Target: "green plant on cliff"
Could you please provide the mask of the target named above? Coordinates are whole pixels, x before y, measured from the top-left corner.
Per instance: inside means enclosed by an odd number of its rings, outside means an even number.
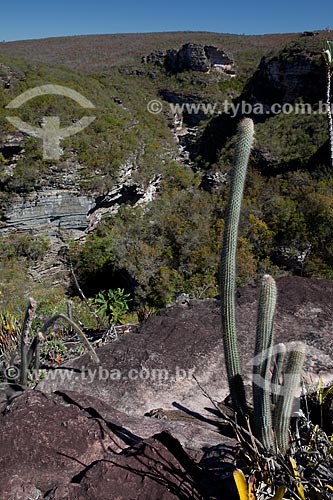
[[[115,289],[110,289],[106,291],[99,292],[96,296],[90,299],[92,305],[96,307],[97,311],[109,320],[110,324],[123,324],[125,320],[125,317],[129,310],[130,294],[126,293],[124,289],[120,288]]]

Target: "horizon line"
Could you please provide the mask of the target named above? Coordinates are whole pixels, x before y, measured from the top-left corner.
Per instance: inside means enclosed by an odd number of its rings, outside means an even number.
[[[243,33],[221,32],[202,30],[177,30],[155,31],[126,32],[100,33],[92,33],[70,34],[45,36],[34,38],[11,39],[9,40],[3,39],[0,43],[8,43],[25,42],[49,40],[51,39],[72,38],[100,36],[118,36],[120,35],[125,36],[136,35],[163,34],[192,33],[197,34],[201,33],[206,34],[211,34],[233,36],[257,36],[280,35],[291,35],[309,32],[319,33],[327,31],[331,32],[333,29],[313,29],[311,30],[278,32],[256,33]]]

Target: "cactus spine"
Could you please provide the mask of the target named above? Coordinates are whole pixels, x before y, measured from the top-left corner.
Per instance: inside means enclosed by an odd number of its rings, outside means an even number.
[[[230,392],[234,407],[234,409],[242,414],[246,414],[246,401],[237,344],[235,310],[236,257],[238,230],[241,206],[248,162],[253,142],[254,130],[253,121],[249,118],[245,118],[239,123],[238,128],[233,167],[231,177],[230,193],[226,211],[225,224],[221,257],[221,275],[220,280],[221,302],[221,311],[223,338],[226,366]]]
[[[296,390],[300,387],[300,376],[305,358],[305,345],[300,342],[294,342],[291,346],[292,348],[289,352],[287,357],[286,368],[284,376],[284,382],[279,395],[276,408],[274,414],[274,427],[276,434],[276,440],[277,446],[281,453],[283,453],[287,450],[289,443],[289,428],[295,394]]]
[[[255,353],[255,358],[256,362],[253,366],[253,399],[255,424],[258,438],[267,450],[272,450],[274,446],[272,426],[272,419],[270,393],[271,389],[269,368],[271,363],[271,356],[273,336],[273,325],[277,295],[276,284],[273,278],[269,275],[264,275],[262,279],[259,297],[258,308]]]

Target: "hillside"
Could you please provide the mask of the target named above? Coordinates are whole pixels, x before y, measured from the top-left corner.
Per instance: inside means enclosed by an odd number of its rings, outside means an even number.
[[[238,264],[239,284],[253,283],[262,272],[329,278],[333,277],[332,220],[332,176],[329,170],[326,116],[317,112],[318,101],[325,97],[324,67],[321,54],[325,40],[333,37],[332,31],[315,34],[284,34],[252,36],[196,32],[96,35],[0,43],[0,50],[0,166],[0,198],[2,218],[0,236],[2,306],[16,311],[22,309],[28,294],[42,299],[46,308],[60,307],[68,292],[74,292],[69,271],[71,263],[87,296],[112,288],[124,288],[131,296],[133,310],[161,308],[184,292],[194,298],[213,297],[217,294],[217,274],[226,195],[235,127],[240,115],[227,113],[225,103],[235,106],[243,100],[264,105],[311,102],[316,114],[262,114],[256,116],[256,140],[246,189],[240,234]],[[93,102],[95,121],[82,132],[61,141],[62,156],[56,161],[42,159],[41,140],[21,134],[5,118],[18,115],[27,122],[40,126],[41,117],[57,113],[64,128],[90,113],[62,96],[42,96],[28,102],[19,110],[5,110],[5,106],[21,93],[31,88],[51,83],[74,89]],[[227,54],[231,62],[231,71],[199,71],[197,65],[212,49],[215,54]],[[179,117],[170,106],[183,103],[193,104],[214,103],[218,112],[211,113],[203,108],[194,113],[185,109]],[[165,67],[165,59],[183,61],[187,56],[188,67],[181,71]],[[158,100],[163,109],[160,113],[149,113],[147,107],[152,100]]]
[[[173,47],[179,47],[185,43],[189,42],[210,44],[220,46],[234,53],[235,57],[245,53],[260,58],[262,54],[268,50],[281,47],[298,34],[250,35],[239,35],[204,32],[165,32],[161,33],[148,33],[91,35],[53,38],[12,42],[0,42],[0,53],[24,58],[45,63],[66,65],[74,69],[91,72],[97,72],[109,69],[114,66],[138,64],[142,56],[156,50],[163,50]],[[325,32],[321,35],[325,38]]]

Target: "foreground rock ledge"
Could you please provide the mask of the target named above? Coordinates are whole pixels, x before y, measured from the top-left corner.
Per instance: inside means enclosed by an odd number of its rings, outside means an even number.
[[[45,395],[39,391],[29,390],[15,394],[12,387],[7,387],[8,400],[2,400],[7,388],[2,387],[2,396],[0,422],[1,429],[0,446],[0,468],[1,472],[0,499],[7,500],[30,498],[39,498],[72,500],[87,499],[96,500],[110,498],[132,499],[134,494],[137,499],[215,498],[223,490],[233,494],[234,486],[231,477],[233,468],[230,464],[224,473],[224,481],[205,465],[207,456],[202,449],[200,460],[193,460],[176,439],[164,428],[176,429],[176,424],[145,417],[138,418],[122,415],[101,401],[75,393]],[[234,440],[225,438],[225,446],[217,446],[221,463],[227,459],[231,449],[237,447]],[[195,443],[195,425],[187,424],[183,432],[185,436],[191,434]],[[121,421],[136,429],[141,435],[132,432]],[[216,442],[221,442],[222,436],[216,431]],[[143,439],[142,434],[150,437]],[[180,436],[183,430],[178,429]]]
[[[225,429],[205,391],[216,401],[222,401],[228,393],[220,328],[219,302],[215,300],[185,302],[166,309],[117,341],[99,349],[101,374],[86,354],[53,371],[39,384],[38,389],[24,391],[18,386],[0,386],[0,498],[8,500],[32,498],[96,500],[108,498],[137,499],[198,499],[237,498],[232,477],[237,446],[234,440],[225,436]],[[302,340],[308,345],[306,372],[307,382],[315,384],[315,378],[320,373],[326,383],[331,380],[333,371],[331,338],[333,281],[285,277],[277,280],[279,294],[276,321],[276,342]],[[257,290],[253,286],[239,289],[237,296],[237,315],[240,353],[246,376],[252,370],[250,360],[253,353],[257,302]],[[169,376],[162,380],[152,376],[153,370],[167,370]],[[116,380],[102,375],[118,369],[123,376]],[[130,368],[146,375],[132,379],[127,375]]]

